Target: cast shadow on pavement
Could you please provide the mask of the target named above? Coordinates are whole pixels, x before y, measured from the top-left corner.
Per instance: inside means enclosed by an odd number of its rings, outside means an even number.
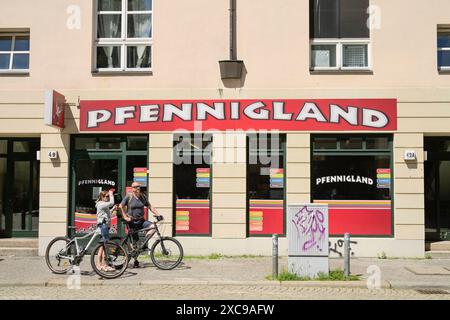
[[[152,268],[156,270],[159,270],[154,264],[150,262],[146,263],[142,263],[141,261],[140,267],[135,269],[139,269]],[[187,270],[191,269],[191,267],[186,265],[184,262],[181,262],[179,266],[172,270]],[[171,271],[169,270],[160,270],[163,271]]]

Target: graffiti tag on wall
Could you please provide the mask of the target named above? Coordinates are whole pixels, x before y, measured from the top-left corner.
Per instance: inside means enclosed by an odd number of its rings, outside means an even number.
[[[315,249],[321,252],[329,249],[323,245],[326,234],[325,213],[319,208],[308,208],[308,206],[304,206],[294,215],[292,221],[296,228],[297,232],[297,236],[303,252],[306,252],[310,250],[315,247]]]

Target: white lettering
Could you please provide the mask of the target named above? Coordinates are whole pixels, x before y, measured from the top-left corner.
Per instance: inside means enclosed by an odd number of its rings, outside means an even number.
[[[338,106],[338,105],[331,104],[330,107],[330,122],[333,123],[339,123],[340,119],[341,118],[342,118],[347,122],[352,125],[358,125],[358,108],[354,107],[348,107],[348,110],[346,111]]]
[[[297,120],[303,121],[307,119],[316,119],[316,121],[321,122],[326,122],[325,118],[316,104],[310,102],[306,102],[308,103],[305,103],[301,111],[298,115],[296,119]]]
[[[204,103],[197,103],[197,120],[206,120],[206,114],[208,114],[219,120],[225,120],[224,103],[214,103],[214,107],[212,107]]]
[[[266,106],[261,102],[257,102],[251,104],[244,109],[244,114],[250,118],[256,120],[268,120],[269,118],[269,111],[265,109],[261,109]],[[260,109],[262,110],[258,113],[255,111],[259,109]]]
[[[191,120],[192,110],[192,104],[190,103],[183,103],[181,109],[172,104],[164,104],[164,111],[163,120],[164,122],[173,121],[173,115],[175,115],[181,119],[186,121]]]
[[[273,105],[273,119],[276,120],[291,120],[292,118],[292,113],[284,113],[284,102],[274,102]]]
[[[134,106],[129,106],[125,107],[119,107],[116,109],[115,116],[115,125],[121,125],[125,124],[126,120],[126,119],[130,119],[134,118],[134,114],[136,107]]]
[[[363,126],[365,126],[377,128],[381,128],[385,127],[388,123],[389,122],[387,116],[383,113],[379,111],[370,109],[363,109]]]
[[[99,123],[102,123],[108,121],[111,117],[111,112],[107,110],[95,110],[93,111],[89,111],[87,115],[88,120],[87,125],[88,128],[93,128],[97,127]]]
[[[140,122],[147,122],[156,121],[158,120],[159,110],[159,105],[142,105],[140,108]]]
[[[239,119],[239,115],[240,103],[238,102],[231,102],[231,112],[230,119],[235,120]]]

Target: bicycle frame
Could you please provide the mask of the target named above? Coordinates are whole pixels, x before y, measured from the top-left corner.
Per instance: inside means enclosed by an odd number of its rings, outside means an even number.
[[[66,248],[71,244],[72,244],[74,241],[76,250],[76,254],[72,259],[71,257],[61,256],[62,257],[66,258],[70,261],[72,262],[85,252],[92,244],[98,235],[97,229],[85,235],[80,237],[76,237],[72,238],[70,242],[67,244],[65,248]],[[84,249],[83,252],[80,248],[80,244],[79,246],[78,240],[82,240],[90,237],[91,236],[92,236],[88,243]]]
[[[154,221],[156,222],[153,222],[152,226],[147,228],[137,230],[133,233],[139,234],[137,233],[146,231],[147,232],[154,229],[156,231],[150,236],[146,235],[144,240],[143,243],[135,250],[141,252],[143,248],[148,242],[156,233],[157,237],[157,238],[161,239],[162,237],[160,232],[158,226],[159,221]],[[130,243],[134,243],[134,238],[133,240],[132,234],[130,230],[131,229],[127,223],[128,232],[127,236],[123,239],[122,244],[126,242],[128,238],[132,242]]]

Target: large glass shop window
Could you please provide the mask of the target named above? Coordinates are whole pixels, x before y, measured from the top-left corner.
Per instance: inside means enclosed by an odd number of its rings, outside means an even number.
[[[211,235],[211,204],[210,200],[211,196],[211,159],[212,135],[198,133],[192,134],[184,133],[174,134],[174,180],[175,224],[175,235]]]
[[[321,137],[313,137],[313,157],[311,165],[311,190],[314,203],[324,203],[329,205],[329,227],[331,235],[342,235],[347,232],[352,235],[367,236],[392,236],[392,185],[393,177],[392,170],[391,137],[364,137],[360,136],[342,137]]]
[[[72,174],[72,189],[71,206],[73,214],[73,223],[76,233],[85,233],[95,228],[97,223],[95,203],[100,192],[105,190],[114,189],[115,202],[119,203],[127,193],[131,192],[131,185],[135,180],[142,185],[141,191],[147,196],[148,169],[147,171],[148,136],[132,136],[102,136],[74,137],[72,145],[73,149],[71,162]],[[117,213],[113,211],[110,233],[117,233],[122,234],[124,229],[118,222]]]
[[[248,218],[248,233],[250,236],[265,235],[271,235],[275,233],[281,235],[285,235],[284,224],[284,208],[285,186],[284,154],[285,146],[285,135],[272,134],[268,133],[248,134],[247,180]]]

